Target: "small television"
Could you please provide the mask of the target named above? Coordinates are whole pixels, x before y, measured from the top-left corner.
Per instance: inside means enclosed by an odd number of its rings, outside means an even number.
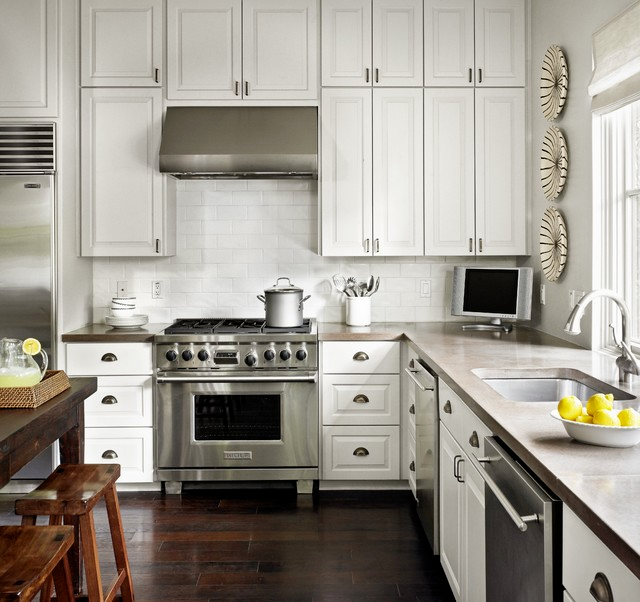
[[[452,304],[451,314],[455,316],[485,317],[490,319],[488,323],[464,324],[463,330],[496,330],[511,332],[512,325],[503,323],[502,319],[517,320],[531,320],[533,277],[533,269],[526,267],[473,267],[455,266],[453,275]]]

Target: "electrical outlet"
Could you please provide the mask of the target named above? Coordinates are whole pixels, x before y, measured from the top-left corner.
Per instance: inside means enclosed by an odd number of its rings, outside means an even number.
[[[421,280],[420,283],[420,297],[426,298],[430,298],[431,296],[431,284],[430,280]]]
[[[584,291],[574,290],[570,290],[569,293],[569,308],[572,309],[585,294],[585,292]]]
[[[545,306],[546,302],[546,289],[544,284],[540,284],[540,304]]]
[[[152,298],[154,299],[158,299],[162,298],[162,282],[160,281],[152,281]]]
[[[128,285],[127,281],[117,281],[117,295],[120,296],[125,296],[127,295],[127,291]]]

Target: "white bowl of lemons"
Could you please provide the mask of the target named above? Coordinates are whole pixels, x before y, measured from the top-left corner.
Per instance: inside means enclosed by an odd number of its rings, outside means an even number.
[[[570,437],[587,444],[610,447],[632,447],[640,442],[640,413],[630,406],[619,410],[615,409],[613,395],[598,393],[591,396],[584,406],[578,398],[572,395],[563,398],[559,401],[557,409],[551,412],[552,417],[562,422],[567,433]]]

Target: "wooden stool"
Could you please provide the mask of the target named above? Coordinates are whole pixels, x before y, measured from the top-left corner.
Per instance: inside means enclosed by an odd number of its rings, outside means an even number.
[[[90,602],[103,602],[113,600],[120,589],[123,602],[133,602],[134,598],[130,567],[128,559],[115,483],[120,475],[120,464],[61,464],[42,484],[29,494],[17,500],[15,506],[16,513],[23,516],[22,525],[35,525],[37,516],[46,515],[50,517],[50,523],[59,525],[64,517],[77,517],[79,525],[81,551],[84,562],[88,598]],[[105,595],[103,592],[98,555],[93,509],[100,498],[104,498],[108,517],[117,573],[116,577]]]
[[[57,598],[60,602],[70,602],[74,600],[71,575],[67,554],[74,541],[74,530],[72,526],[0,526],[0,601],[32,600],[53,575]],[[41,597],[42,601],[50,599]]]

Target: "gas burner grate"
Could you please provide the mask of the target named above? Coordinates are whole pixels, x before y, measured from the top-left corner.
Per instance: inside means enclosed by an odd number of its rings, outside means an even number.
[[[193,333],[200,334],[212,334],[215,330],[218,324],[222,322],[223,318],[217,318],[215,319],[178,319],[169,327],[164,330],[165,334],[189,334]]]
[[[172,325],[165,329],[164,334],[259,334],[270,334],[307,333],[311,332],[311,319],[304,319],[302,325],[293,327],[268,327],[264,318],[224,318],[202,319],[177,319]]]
[[[264,333],[279,333],[283,334],[290,333],[307,333],[311,331],[311,319],[303,319],[303,324],[299,326],[291,327],[269,327],[265,325],[262,331]]]
[[[215,333],[260,333],[264,325],[265,319],[225,319],[215,327]]]

